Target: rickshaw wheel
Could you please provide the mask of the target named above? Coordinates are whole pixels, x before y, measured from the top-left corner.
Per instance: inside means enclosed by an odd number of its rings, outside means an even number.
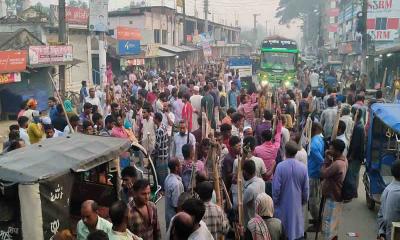
[[[367,207],[369,210],[373,210],[375,207],[375,201],[369,197],[371,196],[368,195],[368,193],[366,193],[366,197]]]

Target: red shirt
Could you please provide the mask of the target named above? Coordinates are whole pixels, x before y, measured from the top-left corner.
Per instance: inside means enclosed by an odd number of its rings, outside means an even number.
[[[193,109],[191,104],[189,103],[191,102],[186,102],[186,103],[182,109],[182,120],[183,120],[188,123],[188,129],[190,133],[192,128],[192,123]]]

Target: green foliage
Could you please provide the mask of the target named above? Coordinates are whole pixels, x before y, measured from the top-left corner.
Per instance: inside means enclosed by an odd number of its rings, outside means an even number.
[[[81,0],[69,0],[69,2],[68,6],[74,7],[87,8],[88,8],[88,7],[87,3]]]
[[[305,15],[312,13],[315,9],[318,9],[318,6],[320,2],[325,0],[280,0],[279,5],[277,9],[276,17],[279,18],[279,23],[282,24],[287,24],[291,22],[292,20],[296,19],[301,18]]]

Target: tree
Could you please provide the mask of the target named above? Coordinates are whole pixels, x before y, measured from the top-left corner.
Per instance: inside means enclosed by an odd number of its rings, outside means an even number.
[[[325,0],[280,0],[279,5],[277,9],[276,17],[279,18],[279,23],[282,24],[287,24],[291,22],[292,20],[302,18],[302,16],[307,15],[311,13],[316,9],[320,9],[318,7],[320,2]]]
[[[75,7],[84,8],[88,8],[88,7],[87,3],[81,0],[70,0],[68,6]]]

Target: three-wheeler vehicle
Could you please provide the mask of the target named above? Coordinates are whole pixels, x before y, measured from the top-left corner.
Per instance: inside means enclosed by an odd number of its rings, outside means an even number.
[[[392,104],[374,103],[370,108],[368,132],[366,148],[366,170],[363,177],[364,187],[365,185],[367,207],[372,210],[375,206],[376,203],[380,203],[380,198],[382,193],[385,188],[393,179],[391,172],[391,167],[394,161],[398,160],[400,157],[400,104]]]
[[[150,179],[152,193],[152,201],[156,202],[161,199],[159,194],[160,188],[153,163],[150,157],[142,146],[125,139],[77,134],[72,134],[67,136],[43,140],[39,143],[28,146],[5,154],[0,157],[0,239],[10,239],[49,240],[53,239],[56,233],[65,229],[69,229],[74,233],[76,228],[76,224],[80,218],[80,207],[83,201],[91,199],[97,202],[99,206],[99,215],[108,218],[108,209],[113,202],[120,199],[121,183],[120,174],[121,170],[119,161],[121,154],[129,153],[132,159],[131,165],[136,167],[141,177]],[[145,167],[136,166],[135,152],[140,152],[147,159],[146,164],[137,164]]]

